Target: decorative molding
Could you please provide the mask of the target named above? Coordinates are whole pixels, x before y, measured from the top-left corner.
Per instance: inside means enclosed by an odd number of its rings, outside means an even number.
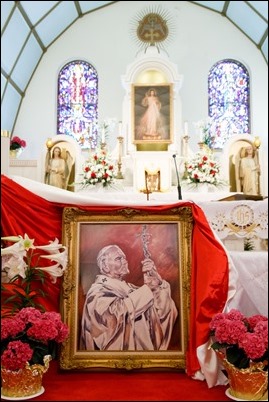
[[[161,72],[165,77],[167,83],[173,83],[175,89],[173,90],[177,93],[181,88],[183,80],[183,75],[178,74],[177,64],[171,62],[171,61],[165,52],[158,50],[156,46],[151,46],[144,52],[139,54],[134,62],[130,63],[127,67],[126,74],[121,76],[122,85],[126,90],[130,89],[130,85],[137,82],[137,77],[143,72],[149,70],[155,70]]]
[[[9,164],[10,166],[15,167],[37,167],[37,160],[26,160],[14,159],[10,159]]]
[[[1,130],[1,137],[5,137],[10,138],[11,136],[11,132],[7,130]]]

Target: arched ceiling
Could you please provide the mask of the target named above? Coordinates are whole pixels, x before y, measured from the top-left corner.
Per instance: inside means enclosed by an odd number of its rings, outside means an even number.
[[[81,17],[102,7],[109,6],[116,2],[110,1],[1,1],[1,43],[2,47],[1,58],[1,112],[2,128],[12,132],[15,124],[22,100],[33,75],[43,55],[52,44],[75,22]],[[190,1],[195,5],[204,7],[223,15],[251,40],[261,51],[266,63],[268,63],[268,1]]]

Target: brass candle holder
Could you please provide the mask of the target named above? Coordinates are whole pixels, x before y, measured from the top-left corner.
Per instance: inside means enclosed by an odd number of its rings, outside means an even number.
[[[123,138],[122,136],[118,136],[117,139],[119,143],[119,155],[117,164],[118,166],[118,171],[116,177],[116,179],[122,179],[124,178],[122,172],[121,173],[122,162],[121,157],[122,159],[122,150]]]
[[[204,142],[200,142],[202,141],[198,142],[198,147],[199,145],[200,150],[203,150],[204,146]]]

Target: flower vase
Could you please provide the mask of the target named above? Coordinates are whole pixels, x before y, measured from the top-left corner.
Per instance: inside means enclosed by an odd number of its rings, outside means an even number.
[[[230,363],[224,358],[222,361],[223,365],[226,370],[229,382],[229,389],[225,391],[227,396],[234,400],[244,400],[249,401],[268,400],[268,371],[264,371],[264,365],[262,362],[258,363],[253,363],[251,367],[244,369],[239,369]]]
[[[122,189],[117,183],[113,182],[108,185],[104,186],[103,183],[97,183],[93,185],[81,186],[83,187],[80,186],[77,191],[84,193],[91,193],[92,195],[97,194],[102,195],[103,193],[106,194],[117,191],[122,190]]]
[[[23,148],[18,148],[16,149],[12,149],[9,151],[10,157],[10,158],[14,159],[19,157],[23,151]]]
[[[51,356],[48,355],[44,357],[44,365],[39,364],[35,364],[31,365],[28,362],[23,369],[15,370],[9,370],[1,367],[1,380],[2,378],[1,397],[3,399],[11,400],[18,399],[29,399],[41,395],[44,391],[44,387],[42,386],[43,374],[48,370],[49,366],[49,361],[51,360]]]
[[[208,183],[186,183],[182,182],[182,189],[187,192],[200,193],[207,193],[209,192],[209,188]]]
[[[208,183],[198,183],[194,188],[194,192],[204,193],[208,193],[209,192],[209,188]]]

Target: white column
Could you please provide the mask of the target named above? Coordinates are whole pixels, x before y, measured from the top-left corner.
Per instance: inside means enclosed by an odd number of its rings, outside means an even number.
[[[10,137],[11,133],[9,131],[5,130],[1,130],[1,174],[3,174],[7,176],[9,175],[9,157],[10,141]]]

